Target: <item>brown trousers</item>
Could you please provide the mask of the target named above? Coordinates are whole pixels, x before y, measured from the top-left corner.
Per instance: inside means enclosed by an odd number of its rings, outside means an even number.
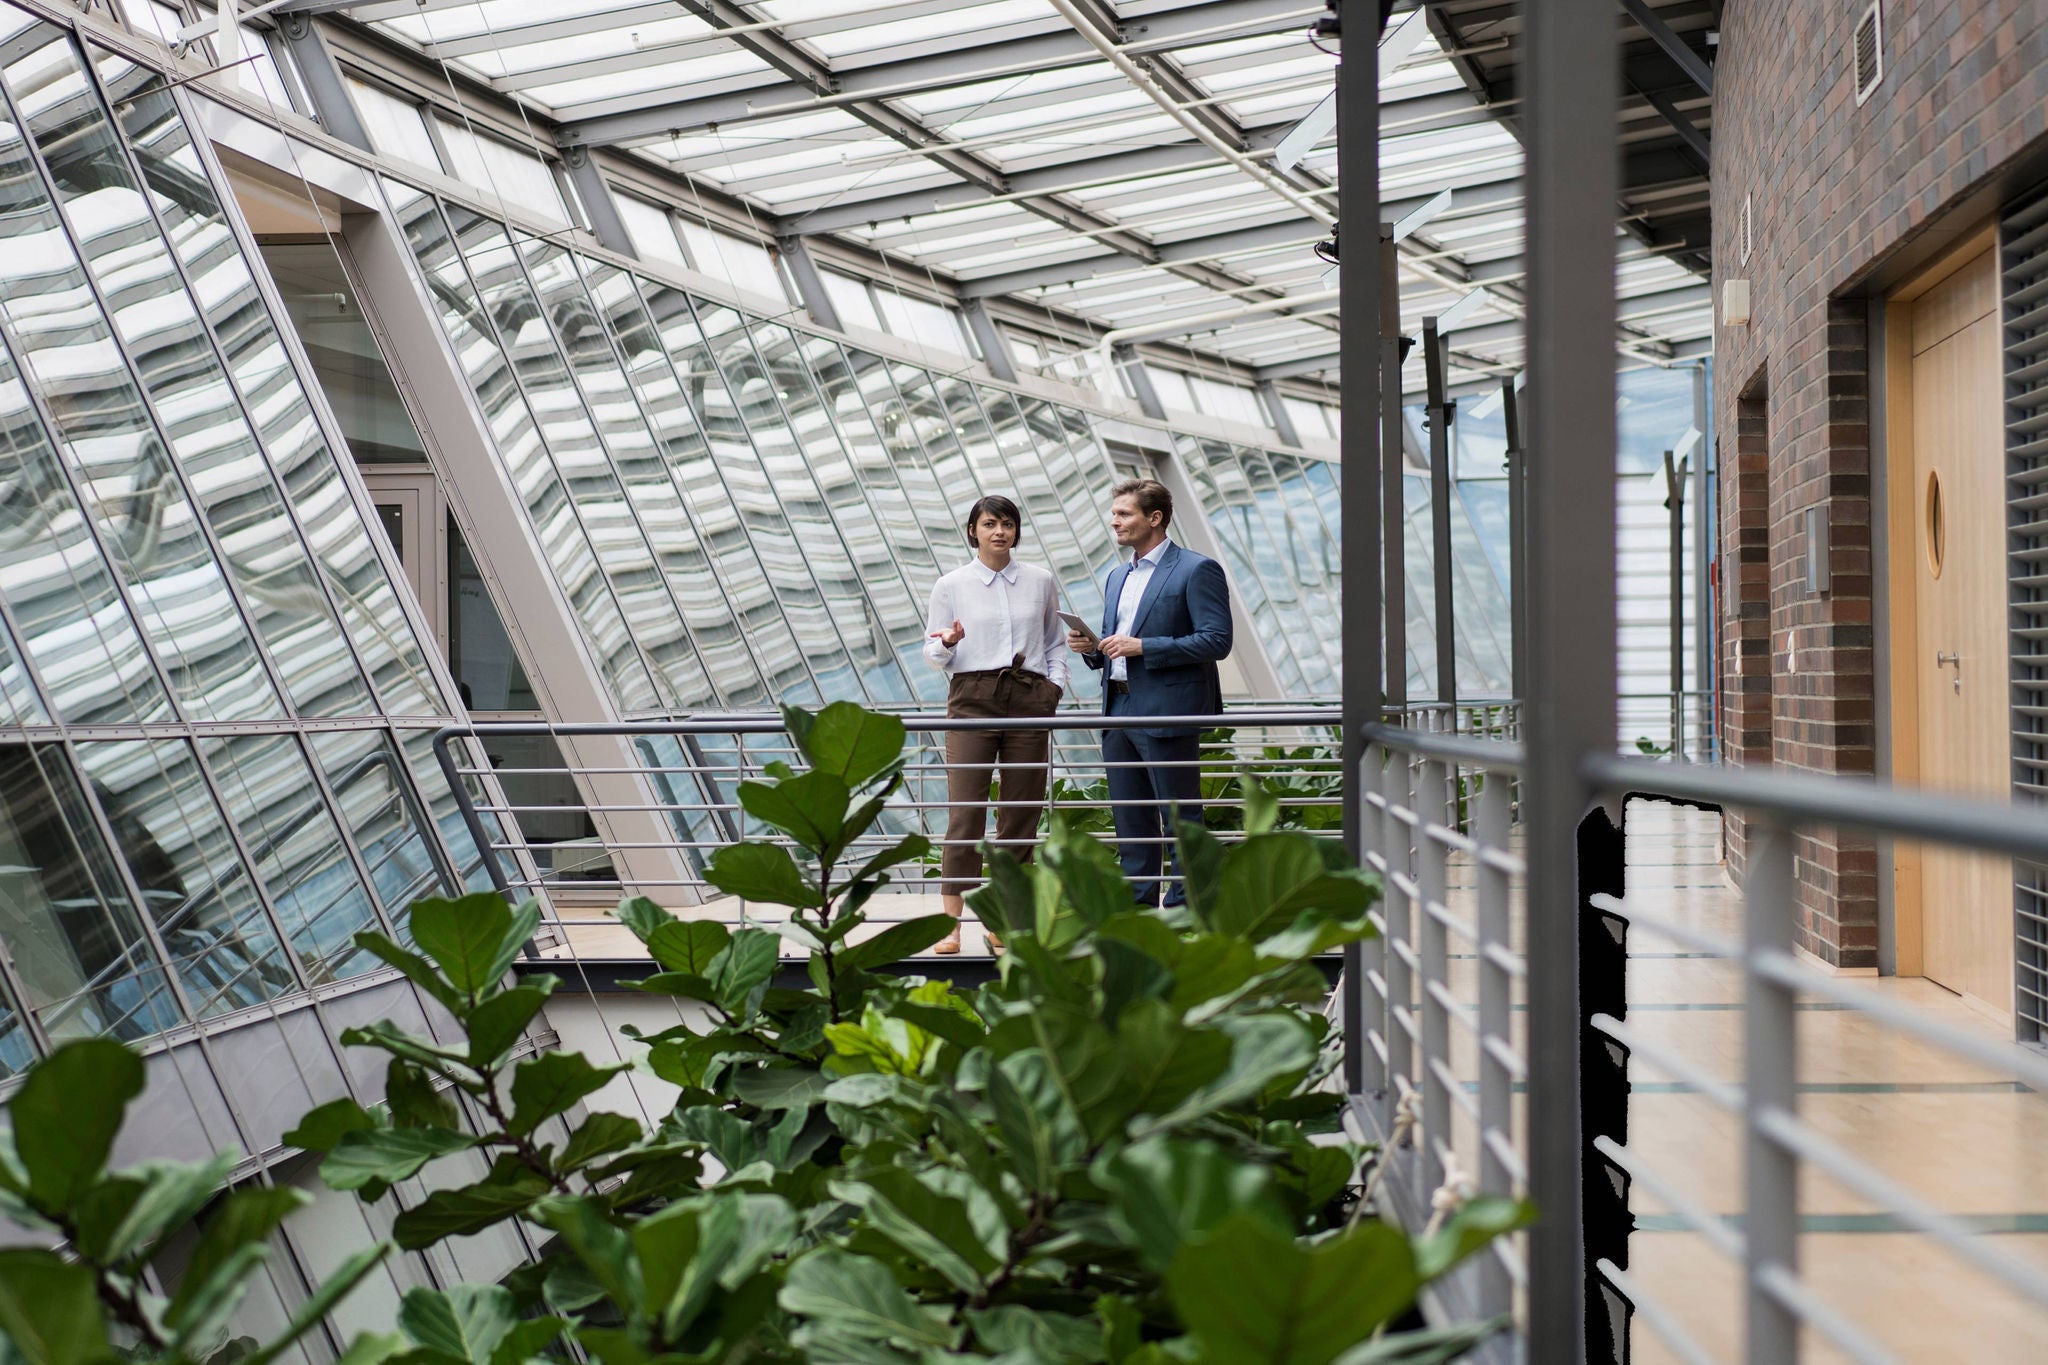
[[[991,779],[1000,773],[996,827],[996,842],[1020,859],[1029,861],[1048,785],[1049,732],[1042,729],[949,730],[946,737],[949,813],[941,862],[942,894],[965,895],[979,883],[984,865],[978,845],[985,833]],[[1003,718],[1052,715],[1059,701],[1059,688],[1045,675],[1024,669],[1020,654],[1009,669],[954,675],[949,684],[948,717]]]

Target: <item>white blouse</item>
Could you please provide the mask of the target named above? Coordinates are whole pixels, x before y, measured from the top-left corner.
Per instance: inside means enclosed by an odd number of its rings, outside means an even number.
[[[1064,689],[1069,679],[1065,628],[1057,615],[1058,583],[1048,570],[1013,559],[999,572],[976,559],[938,579],[931,593],[924,655],[936,668],[952,674],[1007,668],[1020,653],[1026,669],[1043,674]],[[958,644],[948,648],[938,636],[949,630],[956,619],[965,632]]]

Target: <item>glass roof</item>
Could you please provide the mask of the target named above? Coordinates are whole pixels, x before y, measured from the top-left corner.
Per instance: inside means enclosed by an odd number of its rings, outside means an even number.
[[[1291,198],[1195,138],[1175,111],[1274,171],[1273,147],[1331,92],[1335,59],[1307,37],[1321,0],[755,0],[481,0],[379,0],[349,7],[348,17],[518,101],[564,145],[602,145],[628,152],[741,204],[764,231],[833,237],[885,254],[896,277],[923,272],[942,295],[1003,298],[1045,317],[1044,330],[1077,339],[1076,316],[1102,329],[1146,328],[1140,339],[1192,348],[1254,378],[1335,373],[1334,272],[1311,252],[1336,208],[1334,133],[1283,172]],[[1413,331],[1478,287],[1486,293],[1449,334],[1453,384],[1517,371],[1522,355],[1520,144],[1479,100],[1423,13],[1403,3],[1382,48],[1382,192],[1396,216],[1450,189],[1453,197],[1402,245],[1403,328]],[[1624,360],[1662,364],[1707,351],[1712,319],[1706,286],[1680,266],[1628,238],[1621,243]],[[1106,42],[1143,68],[1153,89],[1142,88],[1100,49]],[[1218,320],[1221,310],[1300,296],[1304,302]]]

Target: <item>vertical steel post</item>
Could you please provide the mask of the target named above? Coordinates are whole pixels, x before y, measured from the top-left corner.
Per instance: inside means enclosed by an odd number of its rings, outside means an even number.
[[[1795,845],[1791,831],[1781,825],[1753,818],[1748,827],[1749,867],[1744,896],[1744,1190],[1745,1326],[1746,1360],[1794,1363],[1799,1358],[1799,1318],[1764,1286],[1768,1275],[1796,1273],[1798,1241],[1798,1160],[1794,1154],[1762,1133],[1758,1121],[1770,1112],[1790,1118],[1796,1111],[1796,989],[1762,978],[1754,968],[1757,956],[1770,951],[1789,957],[1793,949],[1796,912]]]
[[[1684,515],[1688,456],[1674,464],[1672,450],[1664,452],[1664,471],[1667,484],[1669,602],[1668,613],[1669,667],[1671,694],[1672,757],[1674,762],[1685,762],[1684,582]]]
[[[1512,984],[1508,971],[1491,955],[1491,948],[1510,949],[1510,881],[1507,873],[1495,860],[1475,858],[1478,881],[1477,945],[1479,1050],[1479,1184],[1483,1193],[1505,1196],[1513,1194],[1513,1177],[1488,1135],[1497,1133],[1501,1142],[1513,1143],[1513,1077],[1488,1042],[1512,1047]],[[1506,773],[1485,772],[1479,801],[1478,840],[1481,847],[1506,851],[1510,845],[1510,783]],[[1479,1312],[1482,1317],[1500,1316],[1512,1309],[1513,1287],[1503,1263],[1487,1253],[1481,1259]]]
[[[1528,645],[1526,547],[1526,463],[1521,431],[1519,395],[1512,377],[1502,380],[1502,398],[1508,492],[1510,628],[1511,634],[1511,684],[1513,700],[1520,706],[1528,699],[1527,653]]]
[[[1441,1075],[1452,1066],[1449,1011],[1432,987],[1450,988],[1447,928],[1431,910],[1431,904],[1444,905],[1448,896],[1448,848],[1424,827],[1417,831],[1417,853],[1420,861],[1419,892],[1413,931],[1420,972],[1415,999],[1421,1034],[1418,1084],[1423,1100],[1421,1139],[1418,1144],[1419,1207],[1426,1207],[1434,1191],[1444,1182],[1446,1170],[1438,1148],[1448,1151],[1453,1147],[1452,1096]],[[1457,768],[1434,759],[1423,762],[1418,807],[1425,821],[1442,821],[1448,803],[1456,798]]]
[[[1388,225],[1382,225],[1378,240],[1379,318],[1376,350],[1380,360],[1380,440],[1382,575],[1384,597],[1385,705],[1396,710],[1408,704],[1407,677],[1404,457],[1401,363],[1401,330],[1397,248]]]
[[[1451,425],[1455,404],[1446,395],[1445,353],[1436,318],[1429,317],[1423,323],[1431,488],[1436,696],[1445,706],[1451,722],[1448,729],[1455,733],[1457,694],[1454,578],[1452,556],[1450,499],[1453,495]]]
[[[1529,417],[1530,689],[1527,717],[1528,943],[1528,1084],[1530,1197],[1544,1214],[1529,1234],[1529,1365],[1578,1365],[1584,1357],[1587,1270],[1581,1224],[1583,1155],[1579,1096],[1581,1065],[1577,832],[1593,794],[1579,767],[1583,756],[1615,747],[1615,319],[1615,223],[1618,188],[1618,28],[1611,0],[1550,0],[1526,7],[1522,69],[1527,150],[1529,390],[1538,396]]]
[[[1379,218],[1379,109],[1376,8],[1352,4],[1343,9],[1359,31],[1354,60],[1340,63],[1337,72],[1340,165],[1339,220],[1354,223],[1354,248],[1347,257],[1340,251],[1340,347],[1346,359],[1340,383],[1344,415],[1341,438],[1342,697],[1343,814],[1346,849],[1355,860],[1365,860],[1361,803],[1365,726],[1381,719],[1380,557],[1380,366],[1381,269],[1376,246]],[[1357,944],[1346,947],[1343,1019],[1346,1032],[1345,1083],[1354,1094],[1362,1090],[1370,1044],[1365,1035],[1363,960]]]

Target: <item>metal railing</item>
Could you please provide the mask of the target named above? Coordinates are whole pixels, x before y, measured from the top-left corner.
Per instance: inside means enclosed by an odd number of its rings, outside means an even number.
[[[1664,1286],[1629,1268],[1630,1189],[1644,1190],[1661,1205],[1660,1227],[1693,1234],[1731,1265],[1741,1284],[1743,1359],[1790,1362],[1815,1343],[1862,1363],[1902,1359],[1855,1311],[1829,1301],[1801,1271],[1801,1169],[1817,1172],[1849,1192],[1889,1227],[1924,1239],[2039,1312],[2048,1333],[2048,1264],[1991,1237],[1876,1166],[1799,1113],[1801,997],[2021,1086],[2048,1093],[2048,1057],[1804,964],[1793,950],[1798,919],[1796,834],[1820,828],[2040,862],[2048,860],[2048,820],[2034,810],[1835,779],[1591,754],[1579,763],[1586,787],[1617,810],[1631,797],[1707,806],[1742,817],[1746,854],[1739,935],[1719,936],[1659,905],[1620,895],[1625,836],[1597,806],[1580,826],[1576,896],[1580,909],[1576,1017],[1561,1024],[1584,1039],[1576,1124],[1532,1127],[1519,1095],[1530,1079],[1530,1039],[1560,1036],[1560,1022],[1532,1016],[1530,935],[1556,934],[1561,926],[1528,924],[1524,881],[1530,872],[1509,796],[1526,763],[1520,744],[1368,726],[1359,780],[1365,859],[1385,880],[1380,939],[1362,946],[1349,990],[1361,1087],[1350,1106],[1359,1131],[1384,1145],[1376,1186],[1384,1212],[1418,1229],[1449,1191],[1530,1194],[1530,1171],[1561,1161],[1585,1163],[1583,1204],[1540,1212],[1579,1222],[1589,1282],[1611,1292],[1622,1313],[1586,1312],[1586,1359],[1628,1359],[1630,1322],[1681,1361],[1714,1360]],[[1738,968],[1743,1041],[1739,1076],[1718,1076],[1630,1020],[1626,952],[1630,933]],[[1710,1209],[1690,1188],[1692,1171],[1671,1169],[1672,1154],[1628,1141],[1630,1061],[1699,1094],[1738,1127],[1742,1170],[1740,1209]],[[1517,1359],[1531,1286],[1526,1239],[1498,1240],[1472,1264],[1433,1288],[1429,1306],[1442,1319],[1515,1316],[1518,1331],[1488,1347],[1493,1360]]]
[[[609,917],[564,909],[580,890],[599,898],[638,893],[680,906],[718,897],[703,877],[706,862],[717,849],[740,839],[780,838],[747,816],[737,798],[739,784],[764,777],[769,763],[801,763],[779,713],[730,713],[661,721],[587,724],[475,723],[442,729],[433,744],[473,838],[492,852],[492,874],[500,891],[516,899],[544,886],[557,924],[609,923]],[[1004,840],[995,836],[995,814],[1010,806],[1042,804],[994,796],[957,802],[949,798],[945,735],[955,731],[1042,729],[1050,733],[1043,823],[1061,815],[1109,837],[1114,807],[1169,807],[1164,799],[1111,800],[1107,779],[1111,766],[1197,769],[1208,822],[1226,842],[1241,837],[1244,778],[1257,778],[1280,796],[1283,820],[1336,833],[1341,775],[1331,711],[1309,708],[1234,710],[1215,717],[1110,717],[1074,711],[1047,717],[995,720],[908,713],[904,780],[870,833],[848,850],[849,865],[908,833],[923,833],[934,846],[923,868],[913,864],[896,875],[899,889],[937,888],[938,858],[951,843],[1030,847],[1037,835]],[[1199,758],[1181,763],[1105,764],[1099,740],[1103,730],[1177,727],[1200,730]],[[493,739],[549,738],[562,755],[560,766],[509,766],[489,759]],[[495,794],[518,786],[518,778],[574,783],[570,802],[527,803]],[[956,805],[984,808],[990,814],[981,839],[948,840],[947,817]],[[524,831],[539,819],[560,823],[565,813],[589,822],[582,837],[544,840]],[[1170,844],[1164,833],[1132,843]],[[1138,881],[1170,882],[1167,872]],[[474,780],[487,772],[498,780],[488,785]]]

